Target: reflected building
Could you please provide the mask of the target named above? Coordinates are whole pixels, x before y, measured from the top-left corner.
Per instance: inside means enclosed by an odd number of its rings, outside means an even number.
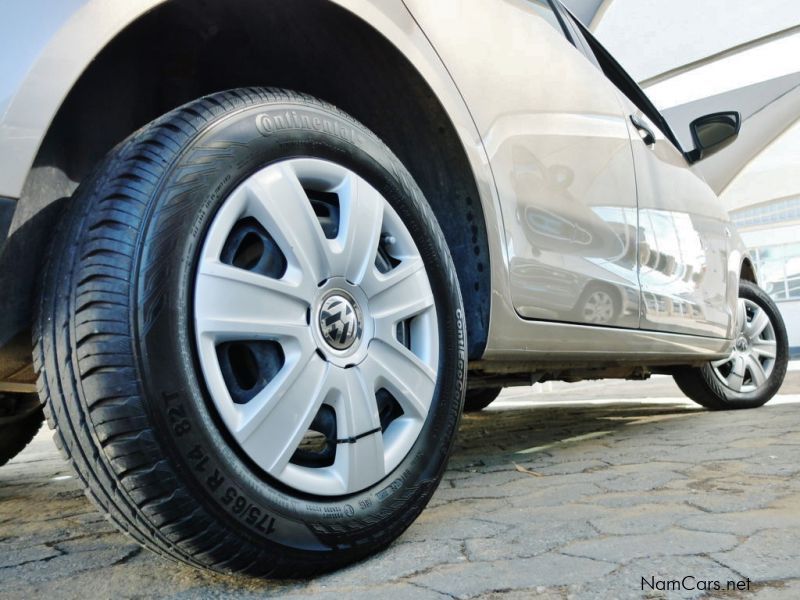
[[[566,5],[596,34],[666,115],[681,142],[690,147],[688,124],[696,117],[721,110],[739,110],[743,117],[742,133],[736,143],[696,167],[721,198],[756,261],[760,283],[776,302],[785,318],[793,353],[800,356],[800,167],[800,3],[793,0],[727,0],[725,4],[687,0],[564,0]],[[654,256],[648,256],[648,246],[644,243],[641,258],[644,271],[653,269],[653,277],[703,277],[703,273],[693,272],[691,253],[699,251],[694,240],[672,240],[681,247],[681,264],[670,256],[670,251],[657,249]],[[676,232],[690,230],[668,222],[674,216],[652,214],[656,227],[674,227]],[[665,311],[668,299],[645,292],[643,302]]]

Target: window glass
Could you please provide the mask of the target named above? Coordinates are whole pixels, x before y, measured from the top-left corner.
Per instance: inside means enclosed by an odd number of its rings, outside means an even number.
[[[757,227],[762,228],[772,225],[781,225],[795,221],[800,222],[800,197],[795,198],[783,198],[731,211],[731,217],[738,230]]]
[[[793,243],[759,247],[750,250],[755,261],[760,282],[767,293],[776,301],[800,300],[800,243]]]
[[[800,197],[778,199],[734,210],[730,213],[732,221],[750,247],[751,255],[755,261],[760,284],[775,301],[800,300],[800,241],[795,241],[798,237],[789,233],[800,224]]]

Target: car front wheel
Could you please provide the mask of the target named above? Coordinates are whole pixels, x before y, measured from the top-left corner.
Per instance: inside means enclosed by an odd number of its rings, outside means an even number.
[[[747,281],[742,281],[737,305],[735,342],[729,357],[709,363],[700,368],[683,368],[675,373],[676,383],[687,396],[699,404],[711,410],[726,410],[755,408],[764,405],[779,391],[786,374],[789,357],[787,333],[779,309],[768,295],[756,285]]]
[[[332,106],[310,97],[280,90],[246,89],[217,94],[195,101],[150,124],[118,147],[76,194],[51,256],[38,317],[35,358],[47,411],[57,429],[56,438],[99,507],[136,540],[162,554],[203,568],[263,576],[303,576],[343,566],[386,546],[411,524],[430,499],[442,476],[458,424],[465,383],[465,327],[458,283],[445,241],[428,204],[406,169],[371,132]]]

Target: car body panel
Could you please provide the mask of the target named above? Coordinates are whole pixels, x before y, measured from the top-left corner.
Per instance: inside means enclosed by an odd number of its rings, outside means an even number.
[[[566,39],[558,23],[541,16],[551,8],[537,1],[497,0],[489,12],[483,3],[472,0],[448,0],[438,2],[406,1],[442,57],[471,110],[483,139],[496,181],[502,209],[506,249],[509,259],[512,305],[523,318],[593,323],[581,308],[594,289],[613,297],[614,315],[606,324],[635,329],[639,324],[639,285],[637,271],[636,189],[630,141],[623,111],[613,85]],[[494,41],[477,53],[471,51],[487,36]]]
[[[583,76],[607,90],[610,83],[551,27],[548,35],[557,51],[529,34],[536,22],[532,13],[518,0],[500,0],[490,13],[480,0],[428,2],[415,0],[331,0],[367,22],[403,54],[426,81],[447,112],[459,136],[475,178],[485,219],[491,260],[492,295],[489,338],[483,359],[526,361],[553,358],[591,361],[611,352],[620,360],[667,361],[711,358],[724,355],[731,344],[726,340],[637,330],[641,297],[633,293],[629,239],[640,231],[597,212],[596,207],[635,208],[631,180],[615,181],[615,173],[633,172],[628,135],[618,101],[608,92],[590,100]],[[13,8],[0,27],[0,44],[7,59],[0,66],[0,196],[19,198],[35,156],[61,103],[92,60],[123,29],[164,0],[33,0]],[[484,43],[492,26],[536,43],[530,55],[545,51],[582,91],[572,94],[573,85],[563,84],[558,95],[548,92],[543,73],[553,79],[562,72],[556,68],[540,69],[539,64],[504,59],[493,74],[488,72],[486,58],[493,50]],[[596,280],[622,289],[623,305],[617,327],[571,325],[581,292]],[[532,260],[536,226],[571,230],[566,246],[576,245],[587,225],[602,232],[594,257],[566,251],[564,259],[554,258],[565,242],[550,235],[547,260]],[[536,299],[529,269],[546,269],[554,283],[550,309]],[[582,163],[571,155],[579,139],[594,145],[581,156],[595,175],[567,180]],[[728,285],[737,281],[745,250],[738,245],[729,252]],[[547,181],[554,192],[543,212],[536,212],[543,195],[523,179]],[[473,35],[458,34],[461,55],[441,47],[457,26]],[[445,18],[446,8],[460,5],[469,11],[469,20]],[[570,137],[541,135],[567,124],[576,134]],[[570,317],[560,313],[560,297],[571,297]],[[551,125],[547,111],[525,109],[542,100],[554,115]],[[525,103],[519,98],[520,81],[532,82],[523,88]],[[15,33],[33,29],[41,34],[23,37]],[[519,316],[563,320],[561,324]],[[498,46],[515,53],[512,41]],[[603,160],[619,163],[604,169]],[[564,197],[571,199],[571,206],[561,206]],[[728,292],[729,307],[736,299]],[[525,193],[514,192],[515,182]],[[537,28],[543,35],[549,25]]]
[[[692,171],[684,156],[642,112],[630,103],[631,114],[648,124],[655,137],[655,144],[647,146],[634,126],[630,127],[634,156],[639,202],[640,258],[640,279],[642,290],[642,329],[726,338],[730,329],[732,316],[728,299],[728,255],[730,248],[731,223],[717,196],[705,182]]]
[[[28,0],[24,2],[8,2],[3,6],[4,13],[0,28],[0,54],[4,57],[0,66],[0,157],[0,196],[19,198],[29,171],[46,132],[61,104],[86,67],[114,36],[136,19],[164,1],[155,0]]]
[[[485,352],[484,361],[516,362],[524,361],[534,365],[553,363],[564,365],[587,362],[628,363],[645,365],[654,364],[680,364],[686,362],[700,362],[728,357],[732,343],[726,339],[634,329],[581,325],[566,323],[526,320],[517,316],[515,320],[511,318],[492,322],[492,346]]]

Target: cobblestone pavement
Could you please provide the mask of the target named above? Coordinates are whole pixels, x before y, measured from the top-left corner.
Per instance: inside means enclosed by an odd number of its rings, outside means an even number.
[[[720,582],[723,588],[712,597],[799,598],[800,590],[800,372],[793,371],[777,400],[763,409],[734,413],[704,413],[683,399],[671,380],[662,377],[643,383],[588,383],[553,386],[550,392],[508,390],[489,411],[464,418],[456,450],[442,486],[418,521],[385,553],[350,568],[312,581],[272,583],[204,574],[143,551],[106,522],[87,501],[44,431],[22,455],[0,470],[0,598],[36,598],[262,597],[275,596],[326,598],[509,598],[662,597],[661,593],[642,588],[642,577],[657,583],[687,576]],[[750,590],[726,595],[725,585],[750,578]],[[694,590],[669,595],[699,597],[705,592]]]

